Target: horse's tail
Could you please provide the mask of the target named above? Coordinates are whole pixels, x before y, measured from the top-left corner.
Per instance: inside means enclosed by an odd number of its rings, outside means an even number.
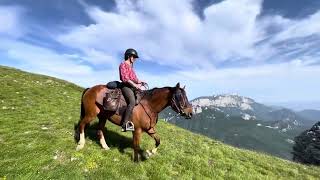
[[[85,110],[83,102],[83,97],[85,93],[89,88],[88,88],[84,90],[81,97],[81,107],[80,118],[79,122],[74,124],[74,136],[75,142],[78,142],[80,138],[79,133],[79,125],[81,121],[85,115]]]
[[[81,98],[81,107],[80,118],[80,122],[85,115],[85,111],[83,101],[83,97],[85,93],[89,88],[86,88],[83,92]]]

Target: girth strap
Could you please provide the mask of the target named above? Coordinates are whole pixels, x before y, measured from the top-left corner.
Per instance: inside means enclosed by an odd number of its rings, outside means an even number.
[[[141,105],[148,116],[150,120],[150,125],[148,131],[147,129],[148,133],[152,134],[156,133],[155,132],[154,128],[156,124],[158,121],[158,113],[156,113],[150,110],[150,108],[146,108],[141,102],[140,105]]]

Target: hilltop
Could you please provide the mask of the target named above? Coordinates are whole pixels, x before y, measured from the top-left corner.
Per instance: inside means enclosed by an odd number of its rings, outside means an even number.
[[[120,133],[120,128],[108,122],[106,126],[107,130],[106,137],[107,143],[112,148],[108,151],[102,150],[95,135],[95,124],[97,120],[86,130],[86,147],[80,151],[75,151],[76,144],[73,138],[74,124],[79,121],[80,99],[83,88],[68,82],[51,77],[29,73],[14,69],[0,66],[0,152],[0,178],[15,179],[98,179],[167,179],[171,178],[178,179],[204,178],[211,179],[219,178],[232,179],[315,179],[319,178],[319,167],[302,165],[260,153],[236,148],[198,134],[193,133],[168,123],[162,120],[158,121],[157,130],[161,138],[161,143],[157,155],[138,164],[131,161],[131,156],[133,151],[131,147],[131,133]],[[154,141],[145,134],[142,139],[142,149],[150,149],[154,147]]]

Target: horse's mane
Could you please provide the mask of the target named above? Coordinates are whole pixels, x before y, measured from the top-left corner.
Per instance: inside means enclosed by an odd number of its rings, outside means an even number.
[[[143,92],[143,96],[149,96],[147,97],[151,96],[150,97],[154,95],[154,94],[157,90],[166,89],[171,89],[172,87],[167,86],[165,87],[160,87],[162,88],[156,87],[149,90],[141,91]]]

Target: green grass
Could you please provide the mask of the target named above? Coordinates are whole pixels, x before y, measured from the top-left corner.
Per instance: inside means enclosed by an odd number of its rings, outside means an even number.
[[[319,178],[319,167],[302,165],[263,154],[236,148],[224,144],[201,135],[195,134],[160,120],[157,126],[157,131],[161,138],[161,144],[156,155],[144,161],[137,163],[132,162],[131,133],[121,133],[119,127],[108,122],[106,126],[107,130],[106,136],[107,142],[111,149],[107,151],[102,150],[96,139],[95,125],[97,120],[87,129],[86,144],[83,150],[75,152],[76,144],[73,137],[74,124],[78,122],[82,88],[67,82],[50,77],[32,74],[13,69],[0,66],[0,178],[9,179],[315,179]],[[151,149],[155,146],[153,139],[144,134],[141,145],[142,149]]]

